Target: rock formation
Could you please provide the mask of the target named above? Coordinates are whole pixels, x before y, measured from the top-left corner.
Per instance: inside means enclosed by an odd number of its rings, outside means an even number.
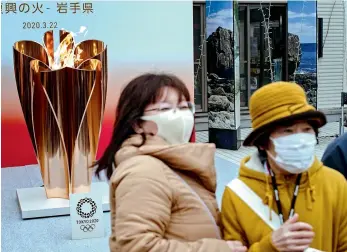
[[[301,73],[295,75],[295,83],[296,83],[303,87],[304,91],[305,90],[308,101],[312,106],[316,106],[317,104],[317,78],[315,73]],[[293,80],[294,78],[294,76],[290,76],[290,78],[288,79]]]
[[[229,79],[218,77],[216,74],[212,73],[208,75],[207,81],[208,85],[208,99],[209,121],[209,127],[213,128],[226,129],[232,129],[234,124],[235,124],[234,119],[234,81]]]
[[[218,27],[215,32],[212,33],[208,38],[206,43],[207,51],[207,68],[209,73],[215,73],[220,77],[229,79],[233,77],[233,70],[232,72],[234,61],[234,49],[233,51],[234,41],[233,34],[230,30],[220,27]]]
[[[207,71],[208,97],[209,127],[211,128],[228,129],[233,129],[235,123],[234,120],[234,87],[234,40],[232,31],[221,27],[218,27],[207,39],[206,43],[207,51]],[[305,90],[310,104],[316,106],[317,96],[317,79],[315,73],[310,73],[296,74],[294,79],[294,71],[300,66],[302,51],[299,36],[294,34],[288,33],[288,73],[290,81],[294,81],[302,86]]]
[[[289,76],[293,74],[297,67],[298,68],[299,67],[301,59],[302,50],[301,48],[299,36],[294,34],[288,33],[288,74]]]
[[[288,33],[288,70],[289,80],[295,82],[303,87],[307,95],[308,101],[311,105],[316,106],[317,104],[317,78],[316,73],[296,73],[294,77],[295,70],[299,68],[301,59],[302,51],[300,40],[299,36],[294,34]]]
[[[220,27],[207,38],[207,68],[208,74],[207,78],[208,88],[208,99],[209,121],[209,128],[232,129],[235,123],[234,120],[234,69],[233,71],[234,63],[234,41],[233,34],[230,30]]]

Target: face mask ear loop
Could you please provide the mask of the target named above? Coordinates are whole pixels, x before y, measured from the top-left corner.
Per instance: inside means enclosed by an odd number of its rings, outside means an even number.
[[[182,132],[181,138],[185,143],[186,130],[184,130]],[[184,120],[182,121],[183,127],[183,129],[187,128],[186,127],[186,121]]]
[[[273,161],[277,163],[276,160],[276,158],[269,152],[267,152],[268,157],[272,159]]]

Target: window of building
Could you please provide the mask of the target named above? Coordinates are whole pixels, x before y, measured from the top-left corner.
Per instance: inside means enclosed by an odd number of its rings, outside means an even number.
[[[251,94],[264,85],[271,82],[271,77],[275,81],[284,80],[288,80],[286,67],[287,57],[286,41],[287,39],[287,21],[286,12],[287,14],[286,4],[271,4],[247,3],[241,2],[239,5],[239,16],[240,32],[239,41],[240,47],[240,106],[247,108]],[[266,32],[264,24],[264,18],[266,18],[268,27],[268,36],[266,36]],[[271,72],[273,76],[270,76]]]
[[[207,112],[207,99],[206,66],[206,56],[205,29],[206,25],[205,8],[205,3],[193,3],[193,21],[194,59],[194,101],[196,105],[197,112]]]
[[[246,1],[240,1],[239,8],[239,15],[240,29],[239,33],[240,45],[240,69],[241,107],[247,108],[249,99],[253,92],[265,84],[269,83],[270,75],[269,68],[272,67],[274,76],[276,80],[288,80],[287,57],[287,13],[286,4],[262,4],[265,15],[269,12],[268,8],[270,7],[269,30],[271,45],[271,54],[272,62],[269,62],[267,41],[264,35],[265,33],[262,23],[264,19],[263,15],[260,9],[260,4],[255,2],[249,3]],[[208,93],[207,80],[206,47],[206,6],[204,2],[200,3],[193,3],[193,25],[194,47],[194,99],[196,106],[198,112],[207,112],[207,91]]]

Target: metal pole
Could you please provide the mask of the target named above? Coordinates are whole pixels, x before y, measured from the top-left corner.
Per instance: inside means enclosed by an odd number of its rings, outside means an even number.
[[[344,133],[344,106],[342,106],[341,111],[340,126],[340,135],[343,135]]]
[[[347,92],[341,92],[341,110],[340,127],[340,135],[344,134],[344,105],[347,104]]]

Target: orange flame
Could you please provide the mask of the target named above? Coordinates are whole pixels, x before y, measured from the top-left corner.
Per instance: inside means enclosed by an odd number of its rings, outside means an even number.
[[[49,67],[54,70],[60,69],[65,67],[69,67],[73,68],[76,64],[77,63],[81,63],[82,60],[81,55],[83,51],[83,50],[74,46],[74,36],[76,36],[76,34],[72,32],[68,32],[67,36],[60,42],[59,46],[55,52],[53,58],[52,56],[48,54],[49,62]],[[79,34],[80,33],[85,33],[86,35],[86,27],[81,26]]]

